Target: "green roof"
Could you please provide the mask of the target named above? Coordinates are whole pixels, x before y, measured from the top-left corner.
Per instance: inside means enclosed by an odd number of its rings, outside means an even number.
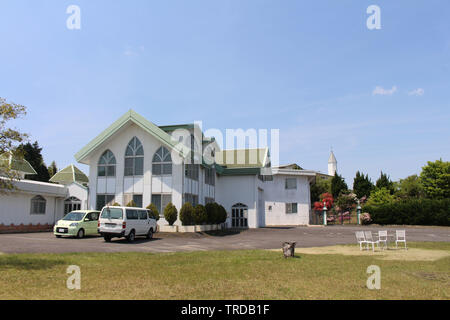
[[[1,155],[0,156],[0,164],[5,167],[9,167],[12,170],[18,171],[28,175],[32,175],[37,174],[37,173],[27,160],[23,159],[14,158],[11,154],[3,154]]]
[[[269,161],[269,157],[268,148],[261,149],[245,149],[225,150],[216,152],[216,162],[220,165],[226,167],[227,169],[244,168],[258,168],[265,167]]]
[[[159,128],[166,132],[172,132],[179,129],[188,129],[186,130],[192,129],[194,128],[194,124],[181,124],[177,125],[171,125],[159,126]]]
[[[73,165],[69,165],[69,166],[62,170],[56,173],[50,180],[50,182],[53,182],[63,184],[69,184],[67,183],[77,182],[83,184],[88,183],[89,181],[88,177],[79,169]]]
[[[98,147],[110,137],[128,123],[131,122],[135,124],[153,136],[165,145],[173,149],[175,149],[183,156],[187,156],[191,150],[184,146],[178,144],[178,142],[173,140],[169,134],[131,109],[129,111],[107,128],[83,148],[75,155],[75,159],[79,162],[81,162],[94,150]]]

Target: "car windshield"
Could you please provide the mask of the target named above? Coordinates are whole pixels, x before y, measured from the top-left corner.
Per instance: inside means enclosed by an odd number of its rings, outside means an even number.
[[[81,221],[83,218],[85,214],[86,213],[80,212],[69,212],[63,219],[63,220],[68,221]]]
[[[108,219],[117,219],[121,220],[123,216],[122,209],[116,208],[105,208],[102,210],[101,217],[101,218]]]

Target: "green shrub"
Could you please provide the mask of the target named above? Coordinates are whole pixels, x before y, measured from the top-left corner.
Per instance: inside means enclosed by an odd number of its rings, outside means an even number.
[[[180,212],[180,219],[182,223],[183,226],[189,226],[194,225],[194,209],[191,203],[187,202],[181,207]]]
[[[130,207],[134,208],[138,206],[137,205],[134,201],[135,200],[131,200],[126,206],[126,207]]]
[[[405,199],[405,200],[377,205],[364,205],[364,211],[370,213],[372,223],[384,225],[390,224],[403,225],[425,225],[450,226],[450,199],[437,200],[435,199]]]
[[[200,225],[206,223],[207,221],[207,212],[205,206],[204,206],[200,204],[196,206],[193,211],[193,220],[196,225]]]
[[[227,218],[227,212],[225,208],[223,206],[219,205],[219,215],[218,224],[225,223]]]
[[[206,207],[207,215],[207,219],[206,223],[209,224],[218,224],[219,216],[219,205],[216,203],[209,203],[204,207]]]
[[[158,210],[156,206],[152,203],[151,204],[147,206],[147,210],[148,209],[150,213],[150,217],[156,220],[157,221],[160,219],[160,215]]]
[[[117,207],[121,207],[122,206],[118,203],[116,202],[111,206]]]
[[[393,203],[396,199],[394,195],[392,195],[390,191],[386,188],[382,187],[382,188],[376,190],[372,192],[366,204],[369,206],[378,206],[380,205]]]
[[[175,206],[170,202],[165,208],[164,211],[164,216],[167,222],[172,226],[177,219],[178,213],[178,212]]]

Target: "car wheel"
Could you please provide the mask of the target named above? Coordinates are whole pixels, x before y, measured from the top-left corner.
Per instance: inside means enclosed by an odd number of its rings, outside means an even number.
[[[151,239],[153,238],[153,232],[152,228],[150,228],[147,234],[146,238],[150,240]]]
[[[135,238],[135,231],[133,230],[131,230],[127,238],[128,242],[134,242]]]
[[[105,243],[106,242],[111,242],[111,237],[107,236],[104,236]]]
[[[83,229],[80,229],[77,234],[77,238],[81,239],[84,238],[85,233]]]

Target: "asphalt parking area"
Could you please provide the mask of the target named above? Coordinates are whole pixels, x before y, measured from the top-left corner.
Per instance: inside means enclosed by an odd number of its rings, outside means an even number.
[[[286,241],[297,241],[297,247],[315,247],[356,243],[354,231],[365,230],[387,230],[394,233],[396,229],[407,230],[407,241],[450,241],[450,228],[446,227],[380,227],[372,226],[368,227],[350,226],[331,226],[327,227],[278,227],[216,233],[177,234],[163,233],[157,233],[152,241],[138,237],[134,243],[129,243],[124,239],[115,239],[110,243],[106,243],[103,238],[94,236],[82,239],[66,238],[57,238],[51,233],[5,234],[0,234],[0,253],[62,253],[85,252],[152,252],[150,253],[193,251],[222,250],[267,249],[274,249],[281,248],[282,243]]]

